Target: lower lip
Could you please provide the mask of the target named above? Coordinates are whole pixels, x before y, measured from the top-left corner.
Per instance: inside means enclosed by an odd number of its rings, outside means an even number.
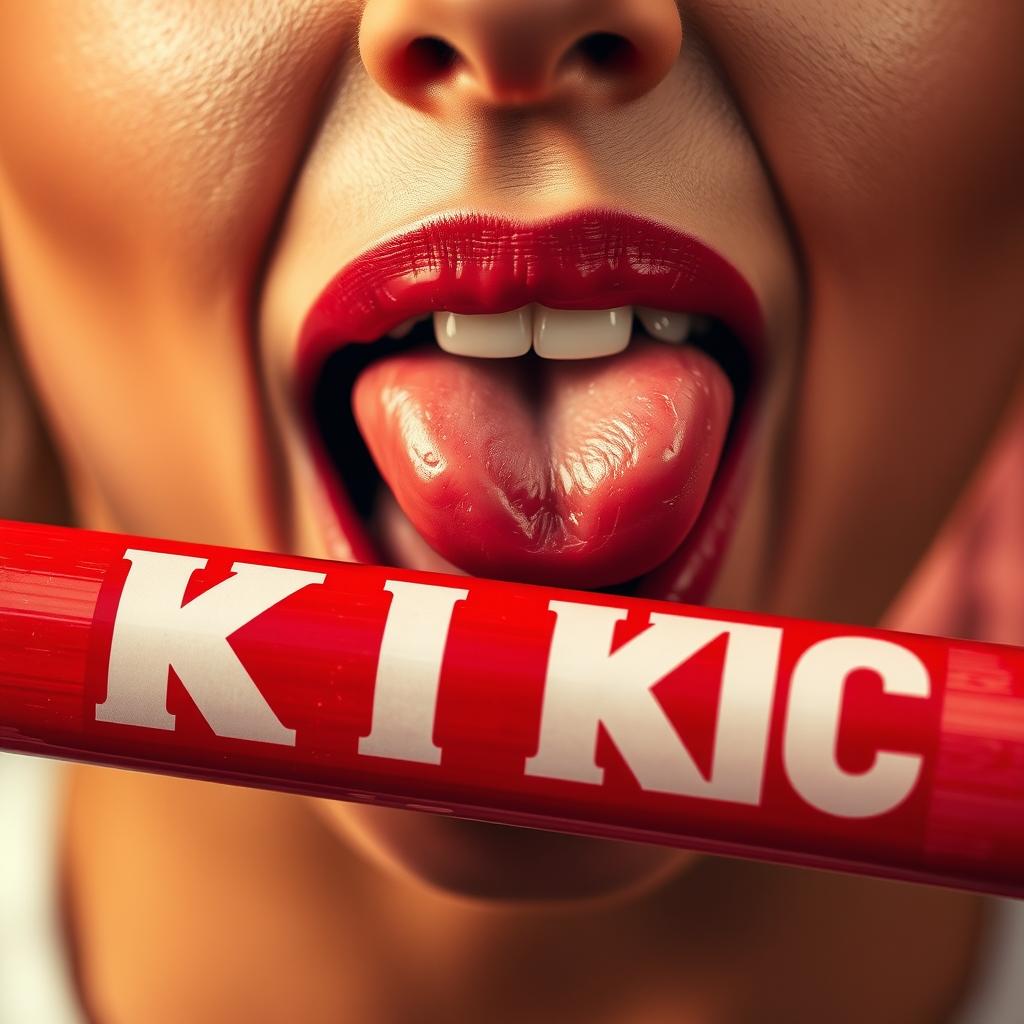
[[[659,602],[24,524],[0,523],[0,749],[608,838],[630,839],[717,853],[1024,897],[1024,778],[1011,766],[1024,763],[1024,649],[689,607]],[[571,667],[589,663],[607,682],[597,690],[574,678]],[[617,622],[624,626],[614,655],[607,654]],[[179,681],[168,691],[170,667]]]
[[[706,502],[684,541],[667,559],[632,585],[642,594],[691,602],[704,601],[715,579],[733,529],[744,480],[745,455],[758,403],[763,348],[761,312],[750,286],[724,259],[699,241],[652,222],[622,214],[594,210],[527,227],[494,217],[462,216],[432,221],[382,244],[344,269],[325,289],[305,320],[299,343],[299,402],[308,443],[325,496],[324,532],[332,555],[373,562],[382,558],[352,506],[313,419],[312,387],[328,354],[347,344],[374,341],[398,322],[434,307],[469,314],[502,312],[536,302],[559,308],[590,308],[596,295],[614,294],[616,304],[686,309],[719,319],[744,340],[753,378],[730,430],[729,441]],[[491,575],[505,572],[500,566],[488,565],[481,570]],[[480,239],[486,240],[486,260],[480,257]]]

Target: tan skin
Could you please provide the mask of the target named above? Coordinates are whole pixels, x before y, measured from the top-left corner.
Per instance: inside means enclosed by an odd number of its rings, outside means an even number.
[[[1024,5],[963,0],[529,0],[35,0],[4,0],[0,12],[0,257],[16,339],[66,470],[77,522],[97,528],[336,556],[324,533],[292,394],[296,337],[304,311],[333,273],[379,236],[430,214],[465,207],[531,217],[599,204],[654,216],[716,244],[751,281],[765,310],[772,358],[754,482],[713,603],[873,624],[914,567],[989,442],[1024,365],[1019,269],[1024,259],[1024,88],[1020,67]],[[83,998],[97,1024],[451,1020],[785,1022],[942,1022],[952,1010],[975,965],[982,912],[974,898],[925,889],[523,833],[138,776],[78,770],[70,790],[66,835],[68,914]],[[614,83],[595,70],[546,75],[581,34],[612,26],[627,34],[661,18],[634,81]],[[422,92],[393,74],[394,42],[423,31],[420,18],[461,53],[465,71]],[[453,900],[451,892],[513,896],[513,901]]]

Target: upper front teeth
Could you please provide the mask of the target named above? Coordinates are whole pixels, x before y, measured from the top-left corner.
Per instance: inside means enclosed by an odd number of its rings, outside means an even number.
[[[612,355],[624,351],[632,336],[634,309],[628,306],[601,310],[557,310],[535,305],[505,313],[489,315],[465,315],[439,311],[433,315],[437,343],[444,350],[453,354],[483,358],[507,358],[525,355],[531,347],[544,359],[585,359]],[[638,307],[635,312],[648,333],[654,338],[674,343],[684,342],[692,329],[692,319],[689,315]]]
[[[436,312],[433,317],[437,342],[442,349],[453,354],[468,356],[498,358],[519,357],[529,352],[533,340],[532,311],[528,306],[508,313],[488,315],[462,315],[446,312]]]
[[[607,310],[586,310],[580,311],[558,310],[538,306],[534,317],[533,334],[533,347],[540,357],[550,359],[581,359],[608,356],[621,352],[628,346],[633,328],[633,307],[623,307]]]

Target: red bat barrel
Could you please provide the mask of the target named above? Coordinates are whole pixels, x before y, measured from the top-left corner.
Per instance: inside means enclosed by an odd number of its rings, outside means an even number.
[[[1024,653],[1022,649],[605,595],[34,525],[0,522],[0,749],[586,834],[647,841],[696,849],[1024,896]]]

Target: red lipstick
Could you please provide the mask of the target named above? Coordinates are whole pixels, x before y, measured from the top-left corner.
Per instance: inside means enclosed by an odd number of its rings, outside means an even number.
[[[597,300],[611,306],[648,306],[714,316],[729,326],[754,355],[761,352],[763,326],[759,304],[751,287],[736,269],[704,242],[647,219],[612,211],[586,211],[532,225],[492,215],[458,214],[435,219],[383,241],[343,269],[325,288],[309,312],[302,327],[299,347],[300,379],[305,383],[330,351],[345,344],[374,341],[405,320],[434,309],[467,314],[501,313],[535,303],[558,309],[592,309]]]
[[[15,523],[0,523],[0,749],[596,836],[634,840],[1024,897],[1024,649],[596,594]]]
[[[737,497],[737,467],[749,433],[763,351],[761,312],[754,292],[738,272],[703,242],[651,221],[608,211],[590,211],[531,225],[491,216],[461,215],[434,220],[387,240],[345,268],[326,288],[304,321],[299,348],[299,381],[311,448],[340,523],[359,558],[383,558],[352,507],[342,481],[351,444],[329,453],[310,410],[317,391],[320,410],[347,406],[351,389],[362,439],[402,509],[428,543],[452,562],[474,574],[587,587],[618,585],[657,572],[657,589],[690,600],[702,599],[727,542]],[[430,340],[416,351],[388,353],[327,395],[317,385],[325,363],[352,344],[375,341],[404,321],[437,311],[478,317],[537,307],[573,311],[644,307],[696,315],[721,327],[717,345],[672,347],[635,334],[627,350],[610,358],[564,363],[532,357],[496,360],[445,355]]]

